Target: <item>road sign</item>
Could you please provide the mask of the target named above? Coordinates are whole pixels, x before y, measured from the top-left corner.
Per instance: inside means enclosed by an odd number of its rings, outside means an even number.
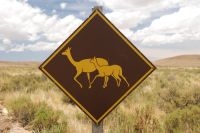
[[[155,70],[155,66],[120,32],[99,10],[95,10],[74,32],[74,33],[69,37],[41,64],[40,69],[68,96],[97,124],[101,121],[133,90],[150,74]]]

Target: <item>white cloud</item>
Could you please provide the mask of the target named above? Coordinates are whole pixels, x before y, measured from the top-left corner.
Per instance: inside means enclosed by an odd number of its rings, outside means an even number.
[[[67,3],[63,2],[64,3],[60,3],[60,7],[61,9],[65,9],[67,5]]]
[[[77,27],[81,24],[82,21],[78,19],[74,16],[72,15],[68,15],[70,16],[67,16],[59,20],[55,17],[48,20],[46,22],[44,25],[46,27],[44,35],[49,41],[58,41],[66,39],[66,37],[68,37],[75,29]]]
[[[182,42],[186,40],[200,40],[200,5],[196,5],[188,6],[181,7],[180,10],[174,13],[160,17],[160,18],[153,20],[153,21],[150,26],[136,32],[135,34],[135,38],[137,41],[141,41],[143,45],[156,45],[174,43],[178,43]]]
[[[131,40],[140,44],[145,45],[156,45],[174,43],[180,43],[186,40],[200,40],[200,18],[200,4],[200,0],[186,1],[188,0],[154,0],[150,1],[142,0],[125,0],[127,1],[119,0],[90,0],[95,1],[106,8],[111,9],[111,12],[107,13],[106,15],[120,30],[123,33]],[[137,27],[140,24],[144,24],[146,20],[151,18],[152,19],[147,21],[152,21],[149,26],[146,27],[134,32],[132,29]],[[166,15],[164,14],[153,19],[154,14],[159,14],[159,12],[163,12],[167,10],[173,9],[174,7],[180,10],[173,12]]]
[[[11,44],[11,41],[9,39],[5,38],[2,40],[3,44],[7,44],[7,45]]]
[[[112,10],[112,12],[106,14],[107,17],[119,28],[133,28],[144,22],[144,20],[145,20],[153,16],[155,12],[160,11],[161,11],[172,8],[177,7],[180,2],[179,1],[181,0],[153,0],[149,1],[145,0],[125,0],[127,1],[121,0],[89,0],[91,1],[95,1],[106,8],[108,8]]]
[[[46,45],[48,44],[44,42],[48,42],[50,47],[53,46],[51,43],[55,43],[55,44],[61,40],[63,40],[62,41],[72,33],[72,31],[76,29],[82,22],[83,21],[79,19],[72,15],[67,16],[63,18],[58,18],[58,16],[57,15],[49,16],[44,13],[41,9],[31,7],[26,1],[8,0],[1,0],[0,5],[4,5],[0,7],[0,42],[4,43],[0,45],[0,51],[4,50],[8,51],[11,50],[22,51],[29,48],[31,50],[32,48],[30,44],[38,46],[40,45],[34,42],[39,42],[43,41],[45,51],[46,50],[49,50],[48,49]],[[41,45],[39,49],[36,50],[38,50],[43,49],[43,45]],[[14,43],[15,44],[8,44],[12,42],[18,42],[18,44]],[[29,44],[29,47],[25,46]],[[23,48],[26,47],[25,49]]]
[[[33,51],[47,51],[54,50],[60,45],[58,44],[62,44],[60,42],[58,43],[49,42],[43,41],[39,41],[35,43],[27,44],[26,45],[24,44],[16,45],[11,48],[10,47],[10,51],[21,52],[26,50]]]
[[[185,49],[186,41],[188,47],[195,41],[200,42],[200,0],[194,0],[190,1],[186,0],[150,0],[152,1],[144,0],[91,0],[89,1],[94,1],[101,5],[106,9],[110,9],[110,12],[106,13],[106,15],[120,30],[127,37],[133,42],[137,42],[137,46],[142,46],[141,50],[149,57],[153,57],[155,59],[181,54],[185,54],[200,53],[200,49],[196,48],[193,44],[190,49],[190,50]],[[173,45],[176,45],[176,48],[175,51]],[[177,45],[177,43],[181,45]],[[139,26],[142,25],[142,27]]]

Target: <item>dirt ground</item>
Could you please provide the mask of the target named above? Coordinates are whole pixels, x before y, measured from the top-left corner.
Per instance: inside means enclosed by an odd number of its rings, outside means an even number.
[[[28,131],[23,128],[20,124],[20,123],[17,122],[13,120],[11,116],[8,115],[8,111],[3,105],[2,101],[0,101],[0,133],[31,133],[31,131]]]

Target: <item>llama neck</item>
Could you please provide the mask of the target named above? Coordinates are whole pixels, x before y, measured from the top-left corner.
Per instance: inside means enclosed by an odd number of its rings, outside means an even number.
[[[100,67],[97,61],[95,61],[94,64],[97,70],[101,69],[100,68]]]
[[[72,65],[76,66],[77,64],[77,63],[73,58],[70,53],[69,55],[67,55],[68,58]]]

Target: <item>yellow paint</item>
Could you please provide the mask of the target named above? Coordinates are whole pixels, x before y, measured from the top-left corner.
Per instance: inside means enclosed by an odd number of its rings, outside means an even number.
[[[87,73],[88,80],[89,84],[89,88],[91,88],[90,77],[90,73],[95,71],[96,69],[96,68],[93,63],[90,62],[91,59],[84,59],[79,61],[75,61],[72,56],[71,53],[71,48],[67,48],[63,53],[62,51],[62,55],[68,56],[67,57],[71,63],[76,69],[76,71],[77,71],[75,76],[74,77],[74,81],[78,83],[81,88],[83,87],[81,83],[77,80],[77,78],[80,74],[84,72],[85,73]],[[108,61],[105,59],[102,58],[98,58],[96,59],[98,63],[100,66],[104,65],[108,65]]]
[[[109,81],[109,76],[112,76],[116,81],[118,87],[120,87],[121,79],[122,78],[126,83],[128,87],[129,85],[129,84],[125,77],[124,77],[122,73],[122,69],[121,66],[117,65],[107,65],[101,66],[98,62],[95,56],[91,61],[95,66],[98,71],[99,74],[95,76],[95,77],[91,83],[92,86],[93,82],[97,79],[96,78],[100,77],[104,77],[104,81],[103,88],[107,87],[108,79]]]

